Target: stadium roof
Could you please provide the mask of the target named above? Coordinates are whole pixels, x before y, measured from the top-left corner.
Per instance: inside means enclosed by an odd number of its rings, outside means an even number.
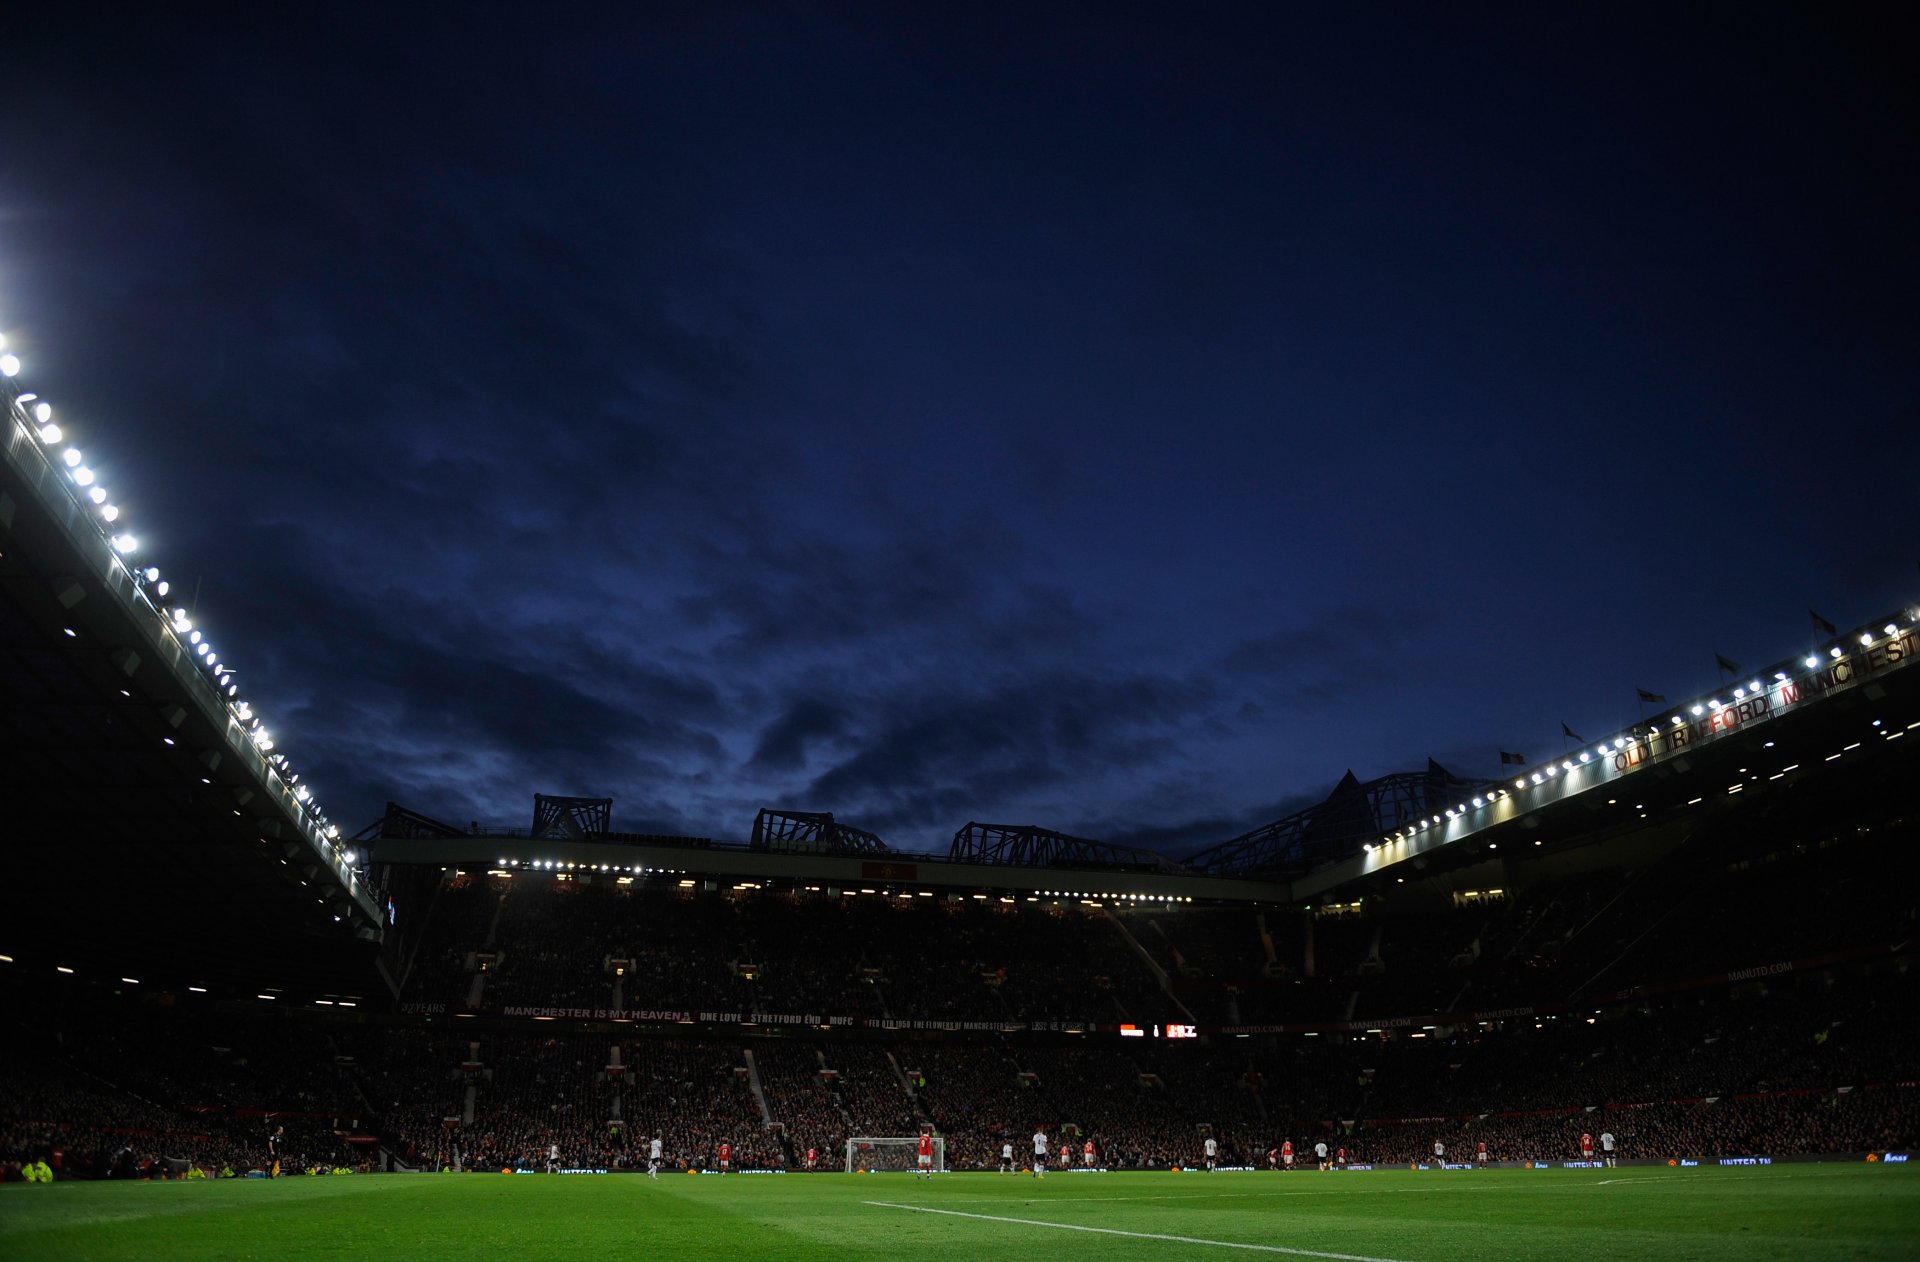
[[[57,458],[58,427],[37,422],[36,401],[7,379],[0,392],[0,749],[8,787],[5,853],[16,874],[0,894],[5,951],[22,963],[124,969],[129,949],[185,977],[264,985],[291,980],[351,993],[378,985],[372,962],[383,919],[379,908],[263,735],[243,721],[247,713],[172,614],[156,604],[149,579],[124,559],[131,541],[110,535],[76,475],[85,465]]]

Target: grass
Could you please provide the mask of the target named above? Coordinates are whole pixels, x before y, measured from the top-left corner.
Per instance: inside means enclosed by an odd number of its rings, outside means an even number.
[[[603,1176],[393,1175],[199,1183],[10,1185],[0,1189],[0,1259],[39,1262],[361,1258],[450,1259],[709,1259],[1024,1258],[1222,1258],[1345,1256],[1406,1262],[1496,1262],[1500,1259],[1887,1259],[1920,1257],[1920,1168],[1830,1164],[1739,1168],[1430,1172],[1051,1175],[1047,1180],[969,1173],[921,1183],[908,1176]]]

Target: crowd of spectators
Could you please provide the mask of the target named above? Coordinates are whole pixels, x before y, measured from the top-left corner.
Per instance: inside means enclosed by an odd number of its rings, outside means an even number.
[[[192,1165],[241,1172],[261,1162],[269,1125],[285,1125],[293,1168],[363,1165],[366,1134],[408,1168],[573,1165],[634,1167],[657,1135],[671,1168],[704,1166],[724,1141],[740,1165],[793,1166],[808,1148],[836,1169],[847,1138],[941,1131],[954,1166],[996,1165],[1004,1143],[1025,1156],[1032,1131],[1094,1143],[1111,1166],[1190,1163],[1212,1137],[1229,1163],[1256,1164],[1283,1138],[1348,1148],[1350,1160],[1399,1163],[1487,1146],[1494,1159],[1563,1159],[1582,1132],[1610,1131],[1628,1156],[1704,1157],[1906,1146],[1916,1131],[1920,986],[1894,945],[1913,936],[1920,894],[1883,870],[1914,829],[1823,831],[1789,815],[1784,824],[1737,834],[1710,828],[1639,866],[1560,868],[1500,897],[1325,910],[1093,906],[1073,900],[712,887],[663,881],[448,874],[419,927],[400,1014],[290,1012],[125,999],[42,1008],[43,1025],[13,1031],[1,1059],[0,1166],[57,1154],[61,1175],[106,1176]],[[870,1023],[826,1032],[789,1017],[722,1038],[673,1025],[535,1025],[498,1016],[514,1006],[852,1016]],[[1198,1018],[1205,1039],[1118,1038],[1113,1022],[1155,1027]],[[1229,1015],[1295,1029],[1233,1037],[1210,1029]],[[1429,1015],[1509,1005],[1525,1014],[1455,1022]],[[1859,958],[1791,970],[1780,962],[1858,948]],[[965,1031],[908,1031],[887,1022],[966,1023]],[[1738,968],[1745,980],[1662,988]],[[1072,1024],[1077,1035],[1019,1027]]]

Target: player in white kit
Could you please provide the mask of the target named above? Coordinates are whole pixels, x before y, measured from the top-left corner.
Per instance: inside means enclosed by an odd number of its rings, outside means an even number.
[[[660,1138],[655,1137],[650,1140],[649,1151],[648,1172],[650,1177],[657,1180],[658,1172],[662,1162],[662,1142]]]

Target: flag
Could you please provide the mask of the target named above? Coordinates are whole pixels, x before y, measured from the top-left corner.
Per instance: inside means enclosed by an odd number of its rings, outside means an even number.
[[[1836,626],[1809,608],[1808,612],[1813,626],[1828,636],[1834,636],[1838,634]]]
[[[1639,701],[1644,704],[1663,704],[1667,700],[1664,695],[1651,692],[1644,689],[1636,689]]]
[[[1522,754],[1505,751],[1500,751],[1501,765],[1518,765],[1523,766],[1527,764],[1527,760]]]
[[[1576,743],[1584,743],[1584,738],[1574,732],[1563,720],[1562,727],[1564,736]]]
[[[1719,669],[1732,675],[1737,676],[1742,673],[1741,665],[1715,652],[1715,659]]]

